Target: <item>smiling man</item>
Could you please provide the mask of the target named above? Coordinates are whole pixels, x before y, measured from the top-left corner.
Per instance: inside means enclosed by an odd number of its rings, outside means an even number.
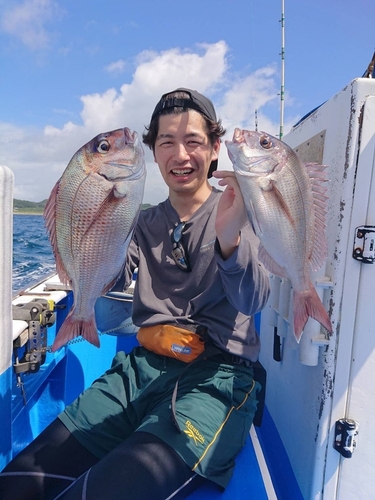
[[[137,336],[140,345],[128,354],[119,352],[113,360],[112,367],[59,416],[46,430],[7,467],[8,472],[19,472],[16,491],[9,484],[1,490],[3,500],[52,498],[70,478],[78,478],[59,498],[68,500],[95,499],[160,500],[184,498],[203,481],[211,481],[225,489],[232,474],[236,456],[244,444],[256,410],[259,383],[254,380],[252,364],[258,357],[260,342],[254,326],[253,315],[265,306],[269,291],[268,275],[257,259],[255,238],[250,226],[237,182],[230,172],[215,173],[224,192],[212,187],[208,180],[216,169],[221,139],[225,131],[217,118],[212,102],[195,90],[178,89],[162,96],[153,113],[144,141],[153,151],[155,160],[169,189],[169,197],[157,206],[141,212],[128,253],[124,275],[116,287],[130,285],[134,270],[138,268],[133,304],[133,321],[139,328]],[[23,477],[22,472],[33,473]]]

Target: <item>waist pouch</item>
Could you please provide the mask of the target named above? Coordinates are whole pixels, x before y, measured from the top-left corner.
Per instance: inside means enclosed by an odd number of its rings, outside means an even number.
[[[197,358],[205,349],[205,342],[203,336],[206,329],[200,326],[196,327],[196,331],[201,333],[201,335],[183,327],[167,324],[163,324],[143,327],[138,330],[137,337],[138,342],[144,347],[154,353],[178,359],[179,360],[188,363]]]

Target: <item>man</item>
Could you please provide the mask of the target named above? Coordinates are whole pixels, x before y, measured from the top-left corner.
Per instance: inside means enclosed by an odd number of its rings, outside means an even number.
[[[154,111],[144,141],[152,150],[162,176],[170,191],[166,201],[141,213],[129,250],[123,282],[129,285],[135,267],[138,272],[133,304],[133,322],[139,326],[138,339],[141,345],[128,354],[118,353],[110,369],[71,405],[28,447],[7,466],[5,472],[21,472],[16,487],[6,486],[0,498],[35,499],[57,497],[66,500],[93,499],[175,500],[184,498],[203,481],[210,480],[225,488],[232,474],[235,458],[245,441],[254,416],[259,385],[253,378],[252,362],[256,361],[259,353],[259,340],[254,328],[253,315],[264,307],[269,293],[268,275],[257,260],[255,238],[248,222],[242,198],[233,172],[215,172],[223,129],[210,100],[193,90],[179,89],[162,96]],[[226,187],[224,193],[212,187],[207,180],[212,174],[220,179],[219,184]],[[25,470],[35,475],[23,477]]]

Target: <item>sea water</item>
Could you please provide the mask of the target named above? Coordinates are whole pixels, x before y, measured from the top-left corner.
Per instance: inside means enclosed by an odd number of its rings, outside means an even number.
[[[55,272],[55,262],[54,257],[45,226],[43,216],[39,215],[24,215],[14,214],[13,219],[13,282],[12,287],[14,295]]]

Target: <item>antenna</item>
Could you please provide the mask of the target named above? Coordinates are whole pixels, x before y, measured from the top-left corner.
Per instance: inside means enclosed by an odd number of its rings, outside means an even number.
[[[283,137],[284,113],[284,86],[285,70],[284,66],[285,58],[285,36],[284,32],[285,28],[284,5],[284,0],[281,0],[282,5],[281,24],[281,43],[282,41],[281,48],[281,79],[280,102],[280,130],[279,135],[280,141]]]

